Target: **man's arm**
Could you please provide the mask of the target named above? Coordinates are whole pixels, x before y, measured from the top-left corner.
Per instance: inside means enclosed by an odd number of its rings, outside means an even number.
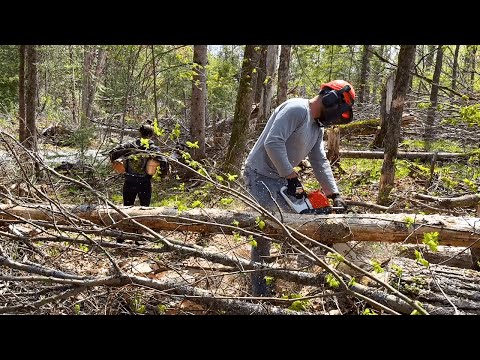
[[[283,108],[277,114],[270,130],[265,140],[264,146],[269,157],[281,177],[291,178],[297,176],[293,168],[289,161],[285,143],[290,136],[300,125],[305,119],[307,115],[306,109],[295,106],[289,106],[288,104]]]
[[[308,156],[313,169],[314,174],[320,185],[324,193],[328,196],[339,192],[336,182],[333,175],[330,163],[326,156],[323,139],[323,131],[322,131],[314,146]]]

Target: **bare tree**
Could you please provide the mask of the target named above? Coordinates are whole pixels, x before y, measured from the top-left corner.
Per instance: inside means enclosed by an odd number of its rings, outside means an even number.
[[[367,83],[370,70],[370,58],[372,46],[370,45],[363,45],[362,61],[361,70],[359,80],[359,88],[357,96],[358,102],[361,104],[368,99],[368,88]]]
[[[291,49],[292,45],[281,45],[280,59],[279,61],[278,76],[277,99],[277,106],[287,100],[288,84],[290,65],[291,53]]]
[[[443,50],[440,44],[437,51],[436,61],[431,90],[430,99],[430,107],[428,110],[425,130],[424,135],[424,140],[432,140],[434,136],[433,129],[435,117],[436,109],[438,102],[438,93],[440,77],[442,67],[443,59]]]
[[[251,111],[251,107],[253,99],[253,93],[252,84],[256,75],[254,71],[258,64],[260,55],[260,47],[257,45],[246,45],[244,54],[241,77],[237,97],[231,135],[228,148],[223,166],[224,172],[238,173],[242,162],[244,158],[244,154],[249,133],[249,122]]]
[[[27,77],[25,104],[26,133],[25,144],[26,148],[34,152],[38,151],[36,121],[36,109],[37,87],[37,50],[35,45],[26,45],[26,55]]]
[[[398,145],[400,134],[401,119],[406,95],[408,88],[409,74],[412,67],[415,56],[415,45],[401,45],[398,57],[398,65],[395,77],[395,83],[390,112],[386,118],[386,135],[384,141],[385,150],[379,186],[379,192],[377,200],[377,204],[386,205],[389,201],[389,195],[394,185],[395,165],[398,149]]]
[[[193,64],[192,94],[190,130],[190,137],[192,142],[198,142],[198,148],[194,148],[192,156],[194,160],[199,160],[205,158],[205,127],[206,105],[206,76],[207,54],[207,45],[194,45]]]
[[[457,75],[458,67],[458,59],[460,47],[462,45],[456,45],[454,55],[454,59],[452,69],[452,82],[451,84],[452,90],[456,90]]]
[[[95,97],[97,86],[105,66],[106,57],[106,53],[104,49],[85,45],[84,52],[83,86],[82,93],[82,113],[80,121],[83,127],[91,120],[93,112],[93,104]]]
[[[22,144],[25,140],[27,131],[26,128],[25,97],[25,53],[26,55],[25,45],[20,45],[19,48],[19,93],[18,91],[19,97],[19,113],[18,117],[19,123],[19,140]]]

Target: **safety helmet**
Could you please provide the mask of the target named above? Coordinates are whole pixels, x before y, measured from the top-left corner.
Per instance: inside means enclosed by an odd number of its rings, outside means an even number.
[[[322,102],[327,108],[330,107],[339,105],[339,107],[341,114],[341,119],[339,119],[339,123],[349,123],[353,118],[353,113],[352,108],[354,103],[355,97],[355,91],[352,85],[346,81],[342,80],[335,80],[322,84],[320,90],[320,94],[323,95]]]

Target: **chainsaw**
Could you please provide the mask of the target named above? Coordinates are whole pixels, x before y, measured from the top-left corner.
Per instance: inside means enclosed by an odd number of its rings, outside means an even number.
[[[335,207],[331,206],[329,200],[323,193],[318,190],[308,193],[304,193],[305,195],[300,198],[293,196],[287,194],[287,187],[283,186],[280,191],[280,193],[292,210],[299,214],[322,214],[326,215],[330,214],[334,211],[339,210],[343,210],[343,207]]]

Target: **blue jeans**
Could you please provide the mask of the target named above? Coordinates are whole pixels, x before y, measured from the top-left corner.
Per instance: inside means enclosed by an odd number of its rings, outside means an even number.
[[[263,207],[278,217],[279,211],[273,199],[276,201],[282,212],[292,213],[292,211],[280,193],[280,189],[287,184],[287,180],[283,178],[273,179],[257,173],[255,170],[245,167],[243,175],[245,184],[248,191],[259,203]],[[263,262],[265,257],[270,257],[271,242],[260,236],[256,238],[257,246],[251,248],[251,260],[255,262]],[[272,292],[271,286],[267,285],[263,274],[252,272],[251,278],[252,284],[252,296],[270,296]],[[267,186],[270,191],[268,193]]]

